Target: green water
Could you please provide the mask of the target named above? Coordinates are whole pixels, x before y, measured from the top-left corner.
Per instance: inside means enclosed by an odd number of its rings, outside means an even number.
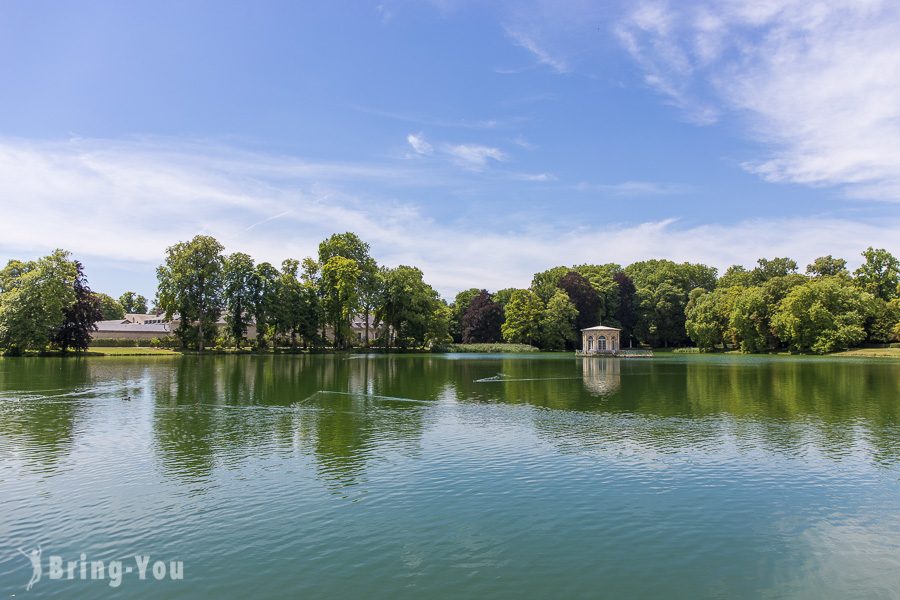
[[[118,598],[900,598],[900,362],[715,356],[660,357],[652,360],[578,359],[571,356],[417,355],[357,357],[330,356],[41,359],[0,359],[0,591],[5,597]],[[105,580],[50,579],[46,562],[52,554],[77,562],[83,552],[88,560],[133,562],[134,554],[184,562],[182,581],[125,574],[118,589]],[[32,566],[17,550],[39,545],[44,555],[43,578],[26,593]]]

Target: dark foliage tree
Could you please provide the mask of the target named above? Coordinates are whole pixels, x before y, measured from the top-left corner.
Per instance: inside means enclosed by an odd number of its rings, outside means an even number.
[[[461,320],[463,343],[492,343],[501,341],[501,328],[503,321],[503,314],[502,307],[492,299],[491,295],[485,290],[481,290],[471,301]]]
[[[76,276],[72,283],[75,300],[65,311],[63,323],[54,333],[51,341],[64,352],[73,349],[79,351],[83,351],[87,349],[91,340],[91,332],[96,330],[96,322],[102,319],[101,305],[99,297],[91,292],[83,272],[83,264],[75,260]]]
[[[634,329],[637,323],[638,317],[638,312],[636,302],[636,288],[630,277],[625,272],[619,272],[612,276],[618,287],[618,303],[614,318],[622,329],[622,341],[626,340],[630,343],[634,335]]]
[[[472,300],[482,291],[477,288],[471,288],[466,290],[459,292],[450,306],[451,313],[450,334],[454,342],[460,343],[462,341],[463,324],[462,326],[463,317],[470,305]]]
[[[578,311],[578,317],[576,321],[576,326],[579,330],[584,328],[593,326],[598,324],[601,301],[599,294],[587,279],[578,272],[571,271],[560,279],[558,286],[566,292]]]

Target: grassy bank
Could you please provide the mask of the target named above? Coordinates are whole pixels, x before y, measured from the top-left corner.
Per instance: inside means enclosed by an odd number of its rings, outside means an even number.
[[[170,349],[146,347],[92,347],[83,354],[86,356],[175,356],[181,353]]]
[[[499,343],[475,343],[471,344],[449,344],[435,349],[434,352],[463,353],[528,353],[541,351],[536,347],[525,344]]]
[[[828,356],[855,357],[864,358],[900,358],[900,348],[889,347],[887,348],[858,348],[829,354]]]

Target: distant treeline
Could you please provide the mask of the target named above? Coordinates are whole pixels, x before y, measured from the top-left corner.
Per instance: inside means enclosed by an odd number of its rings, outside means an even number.
[[[285,259],[279,268],[241,253],[223,255],[223,246],[211,236],[201,236],[171,246],[158,270],[158,290],[155,309],[177,324],[175,332],[184,347],[202,350],[213,345],[262,348],[284,346],[348,348],[358,346],[391,349],[437,348],[449,343],[518,343],[550,350],[574,349],[580,341],[579,330],[599,323],[622,328],[622,346],[723,348],[759,352],[785,349],[804,352],[829,352],[864,343],[885,343],[900,340],[900,262],[886,250],[869,248],[863,253],[864,263],[851,274],[843,258],[819,257],[800,274],[796,262],[788,258],[759,259],[752,270],[735,264],[719,277],[716,269],[707,265],[654,259],[623,266],[611,263],[555,267],[534,275],[529,289],[506,288],[492,293],[480,288],[465,289],[448,304],[423,278],[422,272],[413,266],[379,267],[366,244],[354,233],[335,234],[320,243],[317,258]],[[30,350],[86,348],[96,320],[121,318],[126,312],[146,312],[146,299],[129,292],[118,300],[89,290],[79,263],[62,250],[32,262],[11,261],[0,274],[0,347],[10,354]],[[364,334],[358,340],[351,325],[354,320],[363,324]],[[256,326],[254,339],[245,339],[250,324]],[[226,327],[216,327],[224,313]]]

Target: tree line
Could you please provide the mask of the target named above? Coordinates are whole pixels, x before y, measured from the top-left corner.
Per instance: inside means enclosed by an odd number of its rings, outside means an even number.
[[[521,343],[547,350],[572,350],[580,344],[579,329],[601,324],[622,328],[622,346],[678,347],[692,344],[704,348],[761,352],[785,349],[804,352],[829,352],[864,343],[885,343],[900,340],[900,262],[885,249],[866,249],[862,265],[851,274],[845,260],[828,256],[818,258],[799,274],[797,262],[788,258],[759,259],[752,270],[735,264],[719,276],[715,268],[702,264],[656,259],[636,262],[624,267],[614,263],[559,266],[535,274],[528,289],[506,288],[492,293],[475,287],[461,292],[448,304],[424,279],[422,271],[412,266],[384,267],[371,256],[369,245],[352,232],[336,234],[319,243],[317,257],[284,260],[279,267],[238,252],[226,255],[220,242],[203,234],[169,247],[157,271],[158,287],[153,310],[171,321],[182,347],[201,350],[213,345],[261,349],[283,346],[310,348],[377,347],[387,349],[439,349],[449,343]],[[147,299],[129,291],[117,300],[89,289],[81,264],[61,249],[33,262],[10,261],[0,274],[0,349],[13,354],[29,350],[86,349],[96,322],[148,311]],[[357,338],[351,325],[354,320],[363,323],[363,333]],[[256,335],[246,339],[252,324]]]
[[[82,264],[64,250],[57,250],[49,255],[33,261],[10,260],[0,273],[0,351],[14,356],[28,350],[44,350],[52,348],[62,351],[87,349],[98,320],[124,318],[125,312],[147,312],[146,299],[132,292],[125,292],[118,301],[105,294],[92,292],[85,277]]]

